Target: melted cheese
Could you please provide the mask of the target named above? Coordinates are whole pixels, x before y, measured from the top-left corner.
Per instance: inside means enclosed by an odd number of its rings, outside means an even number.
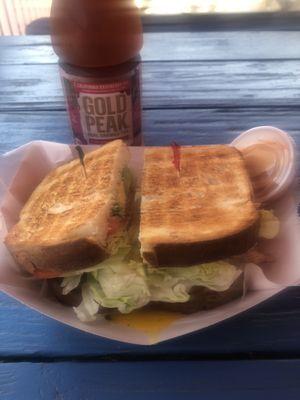
[[[131,328],[139,331],[146,334],[150,339],[150,340],[155,342],[158,337],[160,332],[167,328],[174,322],[182,317],[182,314],[178,313],[172,312],[154,310],[138,310],[128,314],[120,314],[113,316],[112,321],[117,324]]]

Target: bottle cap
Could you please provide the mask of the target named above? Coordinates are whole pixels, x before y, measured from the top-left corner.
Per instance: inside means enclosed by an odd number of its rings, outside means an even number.
[[[255,199],[259,202],[264,203],[272,201],[281,196],[286,191],[293,181],[295,174],[295,145],[293,139],[285,132],[277,128],[270,126],[259,126],[246,131],[239,135],[231,144],[239,150],[243,154],[249,174],[253,184]]]

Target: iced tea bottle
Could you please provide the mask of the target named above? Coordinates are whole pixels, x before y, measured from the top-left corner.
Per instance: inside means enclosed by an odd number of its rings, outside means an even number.
[[[113,139],[120,138],[132,145],[138,145],[142,144],[141,125],[140,60],[139,53],[142,47],[142,27],[139,12],[132,0],[53,0],[51,12],[51,36],[54,49],[59,58],[60,71],[71,124],[76,144],[102,144]]]

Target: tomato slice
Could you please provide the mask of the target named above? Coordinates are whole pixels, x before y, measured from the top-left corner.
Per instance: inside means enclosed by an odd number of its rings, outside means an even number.
[[[123,220],[120,217],[116,216],[111,216],[108,222],[108,227],[107,232],[108,236],[114,235],[116,233],[120,230],[121,230],[123,224]]]
[[[40,279],[47,279],[56,278],[58,274],[58,272],[56,271],[39,270],[35,270],[33,273],[34,276]]]

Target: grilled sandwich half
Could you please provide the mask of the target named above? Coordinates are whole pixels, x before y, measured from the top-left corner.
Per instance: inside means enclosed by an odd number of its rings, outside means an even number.
[[[259,216],[256,206],[253,201],[252,188],[241,153],[233,147],[222,145],[214,146],[183,146],[179,149],[177,168],[172,147],[154,147],[145,149],[142,191],[140,232],[141,251],[143,259],[152,266],[185,266],[222,259],[235,255],[243,253],[253,246],[257,239]]]
[[[145,149],[141,207],[141,217],[139,238],[141,245],[141,255],[150,270],[164,271],[166,281],[180,274],[182,287],[177,289],[189,294],[185,297],[164,301],[164,298],[154,298],[150,305],[155,308],[187,313],[213,308],[241,296],[244,290],[243,271],[242,265],[237,266],[230,258],[245,253],[257,243],[259,228],[259,214],[253,199],[252,186],[241,154],[235,148],[224,145],[208,146],[156,147]],[[227,283],[222,287],[218,287],[217,282]]]
[[[49,278],[95,265],[108,257],[114,251],[125,228],[129,209],[130,181],[127,165],[129,158],[129,152],[127,147],[121,140],[117,140],[87,154],[84,158],[84,169],[78,158],[50,172],[32,194],[21,212],[19,221],[10,231],[4,241],[19,265],[33,275],[43,278]]]

